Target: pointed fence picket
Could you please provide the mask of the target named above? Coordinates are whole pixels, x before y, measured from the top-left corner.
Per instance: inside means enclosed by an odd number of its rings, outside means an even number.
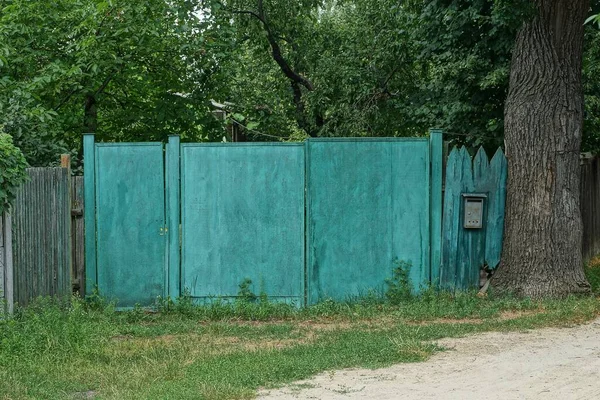
[[[501,257],[507,172],[507,160],[500,148],[490,162],[482,147],[473,160],[465,147],[451,151],[447,161],[444,200],[444,209],[442,233],[442,264],[440,274],[440,286],[445,289],[458,290],[478,288],[480,271],[484,267],[492,269],[497,267]],[[472,194],[474,193],[487,195],[484,205],[484,220],[482,229],[467,229],[463,228],[464,206],[463,194]]]

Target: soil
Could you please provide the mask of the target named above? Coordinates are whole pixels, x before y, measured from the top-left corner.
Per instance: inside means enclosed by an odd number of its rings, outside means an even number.
[[[461,400],[468,399],[600,399],[600,319],[588,324],[567,328],[550,328],[524,332],[501,333],[493,332],[455,339],[446,339],[436,342],[448,350],[436,354],[426,362],[413,364],[401,364],[386,368],[373,370],[355,369],[327,372],[305,381],[298,382],[280,389],[260,391],[258,399],[265,400],[304,399],[376,399],[380,400],[389,399],[418,400],[435,399]]]

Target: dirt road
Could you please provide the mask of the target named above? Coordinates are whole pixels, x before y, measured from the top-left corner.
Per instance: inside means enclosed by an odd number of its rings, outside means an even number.
[[[600,319],[589,324],[572,328],[544,329],[521,333],[489,333],[457,339],[446,339],[437,343],[451,350],[439,353],[426,362],[415,364],[403,364],[376,370],[355,369],[324,373],[310,380],[299,382],[279,390],[263,391],[258,395],[261,400],[307,399],[379,399],[423,400],[430,399],[466,400],[471,399],[550,399],[554,400],[575,399],[600,399]]]

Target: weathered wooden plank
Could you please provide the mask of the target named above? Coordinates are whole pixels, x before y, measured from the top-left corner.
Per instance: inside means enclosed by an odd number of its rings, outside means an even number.
[[[4,231],[4,212],[0,216],[0,302],[4,301],[5,293],[5,280],[6,258],[5,254]]]
[[[473,170],[471,157],[466,148],[462,147],[460,151],[460,166],[462,169],[462,178],[460,192],[458,193],[459,199],[458,201],[460,210],[459,212],[458,235],[457,274],[457,286],[460,288],[468,288],[472,287],[473,276],[472,243],[471,238],[474,234],[472,230],[465,230],[463,226],[464,212],[463,201],[464,203],[463,193],[471,193],[475,192],[473,180]]]
[[[431,217],[430,228],[431,268],[430,277],[429,281],[435,285],[439,284],[439,279],[441,264],[441,244],[442,222],[442,193],[443,157],[443,134],[441,130],[430,130],[430,154],[431,176],[431,198],[430,213]]]
[[[456,249],[458,245],[458,226],[460,207],[460,197],[456,195],[461,189],[461,184],[462,168],[459,167],[460,161],[460,153],[458,149],[454,147],[450,152],[446,162],[445,173],[444,198],[444,212],[442,226],[442,265],[440,271],[440,287],[451,290],[455,288],[456,280]]]
[[[10,213],[5,213],[3,217],[3,232],[4,254],[4,300],[5,300],[8,313],[12,315],[14,308],[14,268],[13,247],[12,224],[12,218]]]
[[[473,161],[473,192],[488,195],[484,203],[484,225],[482,229],[471,229],[466,232],[469,236],[471,252],[471,261],[469,277],[469,287],[474,288],[478,288],[479,283],[480,269],[485,265],[485,252],[487,236],[486,235],[486,229],[488,225],[489,209],[489,194],[494,190],[489,180],[490,167],[488,157],[483,147],[480,147]]]
[[[448,158],[446,169],[446,176],[444,198],[444,209],[442,241],[442,266],[440,276],[440,284],[442,288],[451,290],[463,287],[468,274],[466,267],[469,257],[469,250],[464,241],[464,230],[462,226],[463,206],[462,193],[473,191],[473,181],[471,159],[466,148],[453,149]]]
[[[71,215],[72,221],[71,225],[72,233],[72,266],[73,288],[81,294],[83,294],[85,287],[85,251],[84,214],[84,178],[81,176],[74,176],[72,179],[72,188],[71,192],[72,200],[72,206]]]
[[[502,149],[499,148],[492,159],[489,168],[488,183],[488,203],[486,235],[485,260],[489,268],[496,268],[500,262],[502,249],[505,214],[506,184],[507,182],[507,161]]]

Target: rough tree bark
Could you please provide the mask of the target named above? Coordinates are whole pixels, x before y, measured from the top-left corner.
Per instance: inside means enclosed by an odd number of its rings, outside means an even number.
[[[582,232],[579,195],[580,175],[579,158],[583,121],[582,63],[584,20],[589,8],[587,0],[532,0],[538,11],[534,18],[524,24],[517,36],[512,61],[509,92],[505,107],[505,142],[509,168],[504,243],[501,265],[491,284],[500,291],[511,291],[520,296],[541,297],[563,297],[569,294],[589,292],[590,288],[583,271],[581,250]]]

